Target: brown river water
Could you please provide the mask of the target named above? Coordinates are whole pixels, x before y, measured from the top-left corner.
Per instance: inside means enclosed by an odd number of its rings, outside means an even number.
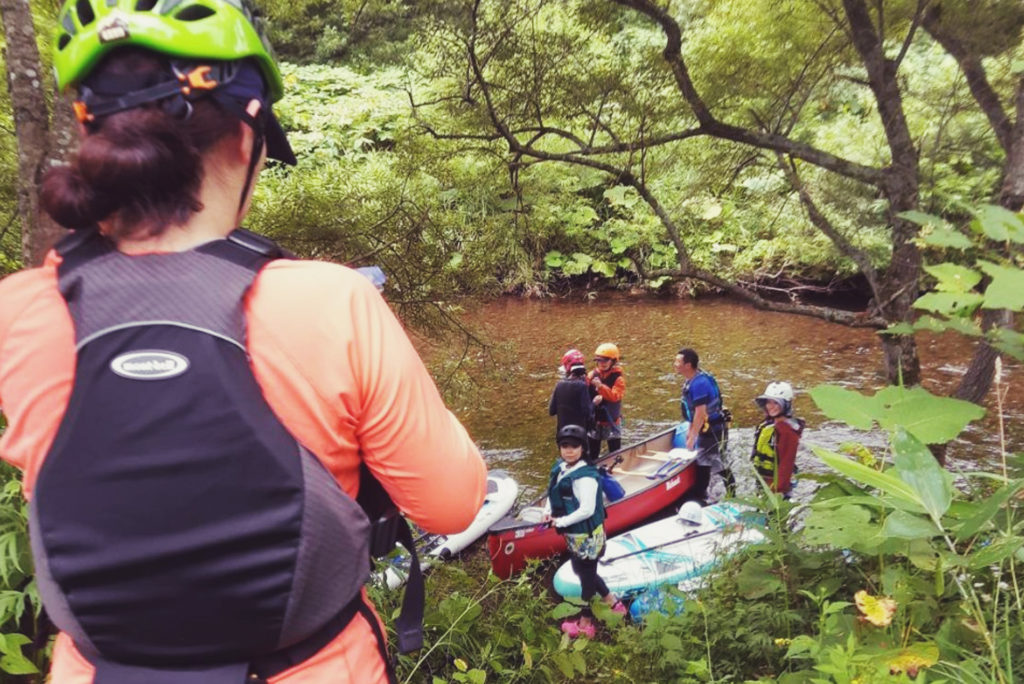
[[[624,445],[678,423],[681,380],[671,369],[676,350],[687,345],[699,351],[701,367],[715,375],[734,418],[729,451],[742,493],[753,486],[748,461],[754,427],[763,417],[753,401],[769,381],[786,380],[796,388],[795,413],[808,421],[797,463],[803,473],[825,470],[810,449],[811,444],[835,449],[844,442],[859,442],[883,455],[887,438],[882,433],[858,431],[825,418],[805,392],[819,383],[831,383],[869,393],[884,386],[881,349],[873,330],[850,328],[807,317],[762,311],[727,299],[671,300],[603,294],[590,301],[501,299],[470,307],[461,320],[493,346],[488,353],[471,352],[462,367],[476,382],[461,391],[448,393],[450,405],[482,449],[490,467],[507,469],[523,486],[525,497],[539,493],[554,457],[554,419],[548,416],[548,404],[562,353],[577,346],[590,359],[597,344],[610,340],[620,347],[627,389],[624,405]],[[968,364],[973,344],[957,335],[919,337],[925,387],[934,392],[946,392],[955,386]],[[949,447],[949,464],[953,470],[974,470],[998,465],[1000,444],[994,393],[990,393],[986,417],[970,427]],[[1024,364],[1004,361],[1003,384],[1008,390],[1003,409],[1008,453],[1024,451]],[[435,369],[462,359],[464,349],[425,344],[417,345]],[[808,497],[815,485],[802,480],[794,491],[797,499]]]

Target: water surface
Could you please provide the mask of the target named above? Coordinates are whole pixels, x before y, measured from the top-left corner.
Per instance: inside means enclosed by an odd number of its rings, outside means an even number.
[[[638,440],[679,420],[679,396],[682,378],[674,374],[671,364],[679,347],[693,347],[700,355],[700,366],[715,375],[735,419],[730,452],[741,474],[745,473],[754,427],[763,417],[753,401],[769,381],[786,380],[796,388],[796,413],[808,422],[797,463],[805,472],[823,469],[808,447],[814,444],[835,448],[843,442],[859,441],[883,453],[884,435],[859,432],[825,419],[805,392],[819,383],[832,383],[869,393],[885,386],[882,353],[873,330],[850,328],[807,317],[762,311],[727,299],[669,300],[613,295],[586,301],[501,299],[476,306],[464,314],[464,321],[496,345],[492,353],[471,358],[467,369],[482,384],[454,401],[451,406],[483,449],[491,467],[508,469],[531,493],[540,489],[556,453],[553,442],[554,418],[548,416],[548,403],[561,356],[570,346],[580,348],[589,359],[598,343],[609,341],[619,345],[627,387],[624,403],[624,443]],[[926,388],[945,393],[955,386],[970,361],[971,341],[950,334],[918,338]],[[949,449],[952,468],[977,469],[979,462],[996,462],[999,446],[998,427],[991,392],[986,419],[970,427]],[[1024,369],[1018,362],[1004,365],[1004,381],[1010,388],[1004,412],[1010,453],[1024,450]],[[424,350],[434,364],[459,357],[462,349],[436,348]],[[798,488],[809,493],[810,483]]]

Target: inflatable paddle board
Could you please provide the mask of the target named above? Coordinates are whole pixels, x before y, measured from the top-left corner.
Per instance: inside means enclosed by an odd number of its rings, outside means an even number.
[[[763,535],[752,526],[752,509],[727,502],[702,508],[702,522],[697,525],[672,517],[657,521],[609,539],[603,556],[598,565],[598,573],[613,593],[622,596],[667,584],[688,583],[701,577],[715,567],[717,563],[743,545],[763,540]],[[568,561],[556,571],[553,582],[555,590],[564,597],[580,597],[581,589],[579,580]]]

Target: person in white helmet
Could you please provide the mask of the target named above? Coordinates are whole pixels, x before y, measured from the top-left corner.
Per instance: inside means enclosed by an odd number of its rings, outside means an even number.
[[[804,420],[793,416],[794,390],[788,382],[771,382],[762,394],[754,400],[765,413],[765,419],[756,429],[751,457],[755,470],[771,491],[788,497],[792,486],[792,478],[795,468],[795,458],[800,438],[805,424]]]

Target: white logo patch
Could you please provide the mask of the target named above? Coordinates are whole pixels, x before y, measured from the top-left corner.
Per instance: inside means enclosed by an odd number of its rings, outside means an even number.
[[[125,353],[112,360],[110,366],[111,370],[118,375],[127,378],[137,380],[159,380],[173,377],[183,374],[189,367],[189,362],[187,358],[179,354],[171,352],[158,350],[148,350]]]
[[[106,22],[98,27],[98,36],[101,43],[108,43],[126,39],[130,37],[130,34],[127,22],[121,17],[115,14],[107,18]]]

